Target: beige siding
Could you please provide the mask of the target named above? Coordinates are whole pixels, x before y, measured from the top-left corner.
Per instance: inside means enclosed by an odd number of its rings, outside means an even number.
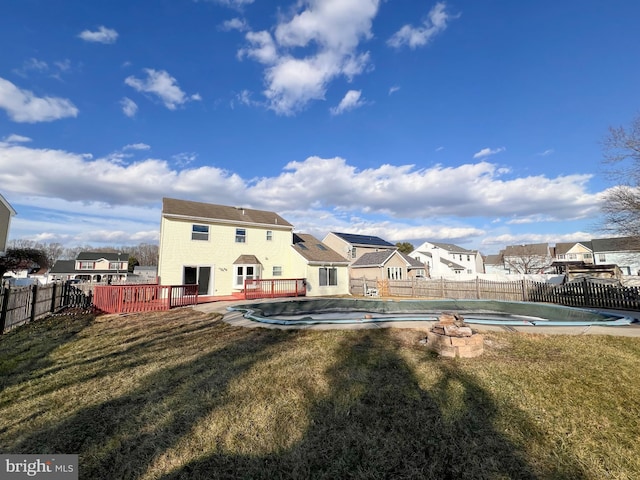
[[[346,259],[350,261],[352,260],[350,254],[350,248],[349,244],[342,239],[332,233],[328,233],[325,237],[322,242],[330,248]]]
[[[234,274],[233,262],[241,255],[255,255],[262,265],[261,278],[272,279],[273,266],[282,266],[282,275],[274,278],[294,278],[297,272],[292,263],[292,228],[278,229],[274,226],[268,228],[244,226],[238,226],[246,230],[246,243],[236,243],[236,225],[230,225],[169,219],[162,217],[161,224],[160,253],[158,272],[160,283],[165,285],[183,283],[183,266],[212,266],[211,275],[210,295],[228,295],[234,292],[233,278]],[[193,224],[209,225],[209,240],[191,240]],[[267,230],[272,231],[272,240],[267,240]]]
[[[0,252],[4,252],[6,249],[6,245],[8,237],[8,234],[11,217],[11,213],[4,204],[0,201]]]

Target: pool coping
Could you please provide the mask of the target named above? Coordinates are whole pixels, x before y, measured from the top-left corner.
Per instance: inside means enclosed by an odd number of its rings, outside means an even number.
[[[272,302],[277,299],[264,299],[252,301],[225,301],[202,304],[191,307],[195,310],[207,313],[219,313],[223,315],[223,321],[231,325],[246,328],[266,328],[286,330],[294,329],[299,330],[348,330],[386,328],[397,328],[414,329],[428,331],[435,322],[431,321],[391,322],[382,322],[339,324],[280,325],[256,322],[245,318],[241,311],[229,311],[227,307],[236,305],[260,303],[268,301]],[[479,332],[501,332],[546,334],[581,335],[607,335],[631,337],[640,337],[640,312],[602,309],[604,311],[615,313],[636,319],[639,323],[621,326],[602,326],[598,325],[582,326],[509,326],[478,324],[473,324],[472,328]],[[291,299],[281,299],[286,301]]]

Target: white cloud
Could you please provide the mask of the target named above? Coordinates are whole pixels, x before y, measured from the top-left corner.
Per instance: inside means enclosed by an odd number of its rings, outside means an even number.
[[[483,158],[502,152],[506,150],[504,146],[499,148],[494,149],[488,148],[484,148],[474,154],[473,157],[474,159]]]
[[[90,42],[107,44],[111,44],[115,43],[118,37],[118,34],[116,30],[101,26],[95,31],[85,30],[78,35],[78,37],[85,41]]]
[[[240,32],[250,30],[245,20],[237,17],[232,19],[224,21],[221,26],[220,29],[224,31],[229,31],[233,30],[242,31]]]
[[[188,96],[185,92],[181,90],[177,83],[177,80],[164,70],[158,71],[151,69],[145,69],[147,76],[145,79],[139,79],[131,75],[125,79],[125,83],[140,92],[153,94],[158,97],[169,110],[173,110],[189,101],[198,101],[202,99],[198,93]]]
[[[78,110],[70,100],[57,97],[38,97],[32,92],[28,90],[22,90],[8,80],[0,78],[0,108],[5,110],[11,120],[21,123],[31,123],[51,121],[69,117],[77,117]]]
[[[400,90],[400,87],[398,86],[391,86],[388,93],[390,95]]]
[[[132,100],[127,97],[123,97],[120,103],[123,113],[130,118],[135,116],[137,112],[138,108],[137,104]]]
[[[554,149],[548,149],[538,154],[540,156],[548,156],[554,153]]]
[[[446,4],[443,2],[438,2],[430,11],[426,20],[419,26],[405,25],[390,38],[387,42],[388,45],[395,48],[399,48],[406,45],[413,49],[426,45],[437,35],[445,30],[449,21],[458,16],[453,16],[446,12]]]
[[[323,99],[330,82],[341,76],[349,81],[370,67],[370,53],[359,51],[360,42],[372,38],[371,25],[378,11],[379,0],[301,0],[296,7],[296,11],[276,25],[273,34],[268,31],[250,32],[246,33],[247,46],[238,51],[238,58],[251,58],[265,65],[264,77],[266,85],[264,93],[269,108],[282,115],[293,115],[307,106],[310,101]],[[305,55],[296,56],[304,49]]]
[[[339,104],[339,105],[330,109],[332,115],[339,115],[347,111],[349,111],[359,107],[365,104],[364,100],[361,100],[361,91],[349,90],[345,95]]]
[[[14,237],[26,231],[38,233],[56,231],[69,233],[79,229],[111,230],[115,232],[148,232],[157,227],[158,207],[163,196],[230,205],[242,204],[250,207],[277,211],[294,224],[299,231],[337,230],[343,226],[350,231],[375,232],[381,237],[396,241],[433,238],[454,240],[484,235],[484,229],[467,224],[473,219],[485,218],[488,225],[495,217],[563,222],[572,219],[590,219],[599,213],[600,197],[586,189],[591,175],[537,176],[506,178],[506,171],[487,161],[451,167],[437,166],[419,169],[412,165],[381,165],[375,168],[359,169],[340,157],[328,158],[310,157],[303,161],[290,162],[275,177],[243,178],[233,172],[210,166],[190,166],[197,154],[187,152],[175,155],[170,161],[150,157],[125,164],[122,152],[95,159],[90,155],[0,142],[0,182],[13,203],[43,210],[42,223],[35,227],[12,229]],[[146,151],[140,143],[138,151]]]
[[[134,144],[130,144],[126,145],[122,148],[123,152],[125,150],[148,150],[151,148],[150,145],[143,143],[136,143]]]
[[[3,141],[9,143],[25,143],[30,142],[33,140],[32,139],[28,137],[15,134],[12,134],[4,138]]]
[[[589,232],[578,231],[564,234],[548,234],[532,233],[510,234],[504,234],[493,236],[489,236],[483,239],[481,243],[484,247],[494,247],[496,250],[506,245],[519,245],[539,243],[547,243],[554,245],[557,243],[584,241],[593,238],[593,233]]]

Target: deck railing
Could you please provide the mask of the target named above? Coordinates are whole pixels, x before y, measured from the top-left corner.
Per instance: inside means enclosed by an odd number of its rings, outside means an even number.
[[[276,298],[281,297],[306,296],[306,284],[305,279],[299,279],[245,279],[244,286],[244,291],[245,299]]]
[[[168,285],[146,284],[136,284],[134,285],[95,285],[93,301],[96,309],[105,313],[131,313],[168,310],[174,307],[198,304],[198,285]]]

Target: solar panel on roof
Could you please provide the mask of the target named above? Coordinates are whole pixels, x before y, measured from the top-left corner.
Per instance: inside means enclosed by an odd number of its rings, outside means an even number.
[[[343,233],[338,233],[334,232],[334,234],[338,236],[348,242],[352,244],[362,244],[379,246],[394,247],[394,245],[380,238],[380,237],[364,235],[353,234]]]

